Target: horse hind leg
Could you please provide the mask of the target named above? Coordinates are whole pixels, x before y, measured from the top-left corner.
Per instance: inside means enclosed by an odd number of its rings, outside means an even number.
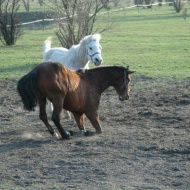
[[[63,100],[61,99],[56,99],[55,103],[54,101],[53,103],[53,107],[52,120],[60,133],[63,139],[69,139],[70,137],[70,133],[64,130],[62,126],[61,125],[60,121],[60,117],[63,106]]]
[[[45,98],[41,98],[38,100],[39,104],[40,111],[39,113],[39,117],[43,122],[52,136],[58,138],[58,134],[57,134],[49,123],[47,118],[46,107],[46,98],[44,97]]]

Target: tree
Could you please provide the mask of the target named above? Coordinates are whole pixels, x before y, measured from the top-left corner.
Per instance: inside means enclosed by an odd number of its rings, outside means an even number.
[[[65,0],[57,1],[59,0],[55,0],[53,1],[52,2],[54,7],[57,13],[57,17],[58,17],[57,21],[59,25],[59,28],[55,33],[63,47],[65,47],[70,48],[73,44],[77,44],[84,36],[91,34],[94,30],[94,24],[96,20],[97,13],[99,13],[102,9],[106,7],[109,1],[107,0]],[[102,28],[101,32],[105,30],[106,30],[106,28]]]
[[[176,12],[178,13],[182,10],[184,5],[186,4],[180,0],[173,0],[173,5]]]
[[[30,0],[22,0],[24,6],[26,11],[29,12],[30,8]]]
[[[14,45],[16,41],[22,33],[21,28],[20,30],[19,20],[17,16],[17,12],[19,8],[19,0],[0,0],[0,41],[5,45]]]

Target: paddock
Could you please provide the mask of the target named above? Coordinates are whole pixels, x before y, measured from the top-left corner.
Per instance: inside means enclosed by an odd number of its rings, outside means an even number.
[[[190,97],[189,80],[166,86],[142,89],[138,89],[134,86],[131,91],[131,95],[129,100],[125,102],[120,102],[114,91],[111,87],[103,93],[101,100],[99,112],[103,133],[98,136],[88,137],[76,137],[69,140],[56,140],[50,137],[43,124],[38,118],[38,109],[34,112],[27,112],[23,110],[22,104],[16,91],[16,81],[7,81],[0,81],[0,87],[2,90],[0,94],[0,123],[1,127],[0,132],[0,163],[1,167],[0,178],[0,189],[8,189],[14,185],[15,188],[28,190],[37,189],[103,189],[107,190],[130,189],[151,189],[180,190],[189,189],[190,185],[190,166],[189,162],[190,158]],[[77,128],[72,127],[72,121],[62,118],[61,121],[67,130],[73,129],[77,131]],[[145,82],[154,82],[153,78],[133,77],[132,83],[135,84],[142,80]],[[86,121],[86,128],[90,130],[94,128]]]

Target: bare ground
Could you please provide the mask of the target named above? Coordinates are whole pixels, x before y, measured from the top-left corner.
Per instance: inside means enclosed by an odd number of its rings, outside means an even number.
[[[0,182],[0,189],[25,189],[29,190],[38,189],[64,189],[68,190],[72,189],[89,190],[93,189],[102,190],[145,190],[190,190],[190,86],[188,81],[183,81],[176,84],[143,90],[134,88],[129,101],[123,102],[119,101],[115,91],[112,89],[107,90],[102,96],[99,113],[103,131],[102,135],[90,137],[74,137],[69,140],[56,140],[52,138],[41,121],[38,118],[38,109],[34,112],[25,112],[16,91],[16,81],[1,81],[0,84]],[[66,130],[77,130],[68,119],[63,118],[62,123]],[[94,130],[90,124],[86,118],[86,128],[90,130]]]

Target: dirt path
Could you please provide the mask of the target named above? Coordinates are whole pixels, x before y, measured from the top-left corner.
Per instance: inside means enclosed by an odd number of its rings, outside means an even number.
[[[34,112],[25,112],[16,92],[16,81],[0,81],[0,171],[0,189],[28,189],[26,190],[40,189],[44,190],[51,189],[69,189],[88,190],[94,189],[101,190],[145,190],[190,190],[190,85],[186,82],[170,86],[146,90],[143,91],[134,89],[129,101],[124,102],[120,102],[114,90],[110,89],[103,94],[99,111],[103,132],[101,135],[92,137],[74,137],[69,140],[55,140],[51,138],[44,125],[38,118],[38,110]],[[62,119],[65,128],[77,130],[77,128],[72,127],[72,122],[66,119]],[[94,130],[87,120],[86,129]]]

